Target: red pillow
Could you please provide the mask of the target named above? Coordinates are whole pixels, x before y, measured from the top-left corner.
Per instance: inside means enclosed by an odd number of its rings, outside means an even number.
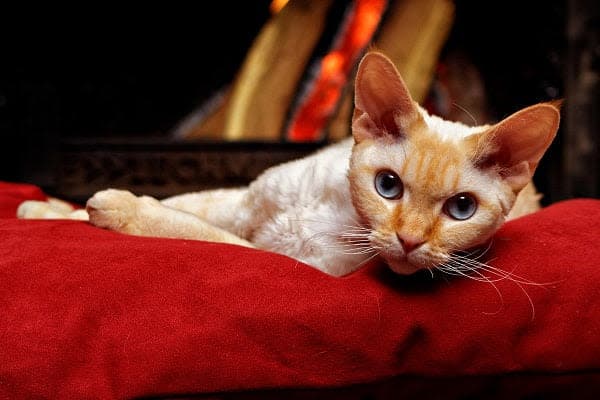
[[[591,199],[567,200],[505,225],[496,236],[490,256],[495,267],[514,274],[514,281],[506,279],[489,284],[469,279],[424,276],[398,277],[380,265],[370,265],[345,278],[333,278],[282,255],[224,244],[128,236],[92,227],[85,222],[18,220],[12,217],[20,200],[44,197],[35,187],[4,183],[0,187],[0,265],[0,398],[124,398],[165,395],[184,395],[277,388],[322,388],[381,381],[395,377],[433,378],[533,374],[581,376],[598,383],[600,363],[600,277],[598,239],[600,235],[600,201]]]

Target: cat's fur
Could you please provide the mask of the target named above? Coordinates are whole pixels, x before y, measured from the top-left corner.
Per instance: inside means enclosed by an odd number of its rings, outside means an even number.
[[[260,248],[285,254],[307,263],[331,275],[340,276],[352,272],[372,257],[381,257],[396,273],[407,274],[444,265],[455,254],[484,244],[505,220],[537,209],[537,195],[528,185],[539,161],[556,134],[560,122],[557,104],[543,103],[526,108],[495,125],[470,127],[431,116],[414,102],[393,64],[382,53],[370,52],[361,60],[355,83],[355,111],[352,125],[353,137],[328,147],[310,156],[269,169],[247,187],[186,194],[160,201],[147,197],[137,197],[129,192],[111,189],[97,193],[86,203],[90,222],[97,226],[129,234],[216,241]],[[26,202],[18,209],[19,216],[29,218],[72,215],[49,203]],[[401,194],[389,200],[381,195],[375,185],[375,178],[382,170],[394,173],[401,179]],[[448,210],[462,192],[476,201],[476,212],[468,219],[456,220]],[[518,208],[510,212],[516,201]]]

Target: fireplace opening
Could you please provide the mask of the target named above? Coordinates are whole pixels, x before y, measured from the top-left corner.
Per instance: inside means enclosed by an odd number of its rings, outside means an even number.
[[[583,82],[584,76],[597,76],[596,49],[598,5],[582,0],[550,1],[541,6],[524,2],[479,2],[440,0],[259,0],[251,2],[204,2],[200,8],[161,8],[138,10],[96,10],[93,18],[83,15],[73,18],[56,9],[34,15],[27,13],[8,13],[1,32],[6,43],[0,65],[0,180],[36,183],[53,195],[80,201],[96,190],[116,183],[139,193],[160,196],[211,187],[242,185],[268,166],[301,155],[348,136],[352,107],[352,82],[357,60],[366,49],[375,48],[386,52],[398,66],[414,97],[433,113],[470,124],[497,120],[528,104],[566,97],[562,130],[537,171],[536,182],[546,204],[575,195],[598,196],[600,185],[596,136],[588,134],[597,126],[597,87]]]

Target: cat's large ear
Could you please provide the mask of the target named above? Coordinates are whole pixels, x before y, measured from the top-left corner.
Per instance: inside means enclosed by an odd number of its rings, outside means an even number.
[[[516,193],[521,190],[531,179],[540,160],[556,135],[559,126],[560,116],[560,102],[553,102],[534,105],[521,110],[503,120],[482,133],[468,138],[474,145],[474,163],[481,168],[497,168],[500,175]]]
[[[355,81],[355,107],[352,125],[353,135],[357,143],[366,138],[371,138],[387,134],[395,136],[402,136],[406,134],[406,130],[416,119],[420,118],[420,114],[394,64],[383,54],[376,52],[369,52],[364,56],[359,65]]]

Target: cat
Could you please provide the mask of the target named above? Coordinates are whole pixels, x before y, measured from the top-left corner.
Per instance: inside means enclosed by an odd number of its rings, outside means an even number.
[[[224,242],[282,253],[334,276],[345,276],[372,259],[382,260],[397,274],[410,274],[422,270],[458,271],[456,265],[474,266],[465,256],[486,245],[497,230],[506,220],[534,211],[539,207],[538,196],[531,185],[531,178],[540,160],[555,136],[559,126],[560,112],[558,103],[541,103],[523,109],[493,125],[469,126],[430,115],[413,100],[394,64],[382,52],[368,51],[360,61],[355,80],[355,108],[352,121],[352,137],[330,145],[309,156],[268,169],[247,187],[184,194],[160,201],[146,196],[138,197],[127,191],[110,189],[98,192],[87,201],[86,210],[74,210],[54,199],[49,202],[25,202],[19,207],[18,216],[24,218],[47,218],[58,217],[88,219],[93,225],[127,234]]]

